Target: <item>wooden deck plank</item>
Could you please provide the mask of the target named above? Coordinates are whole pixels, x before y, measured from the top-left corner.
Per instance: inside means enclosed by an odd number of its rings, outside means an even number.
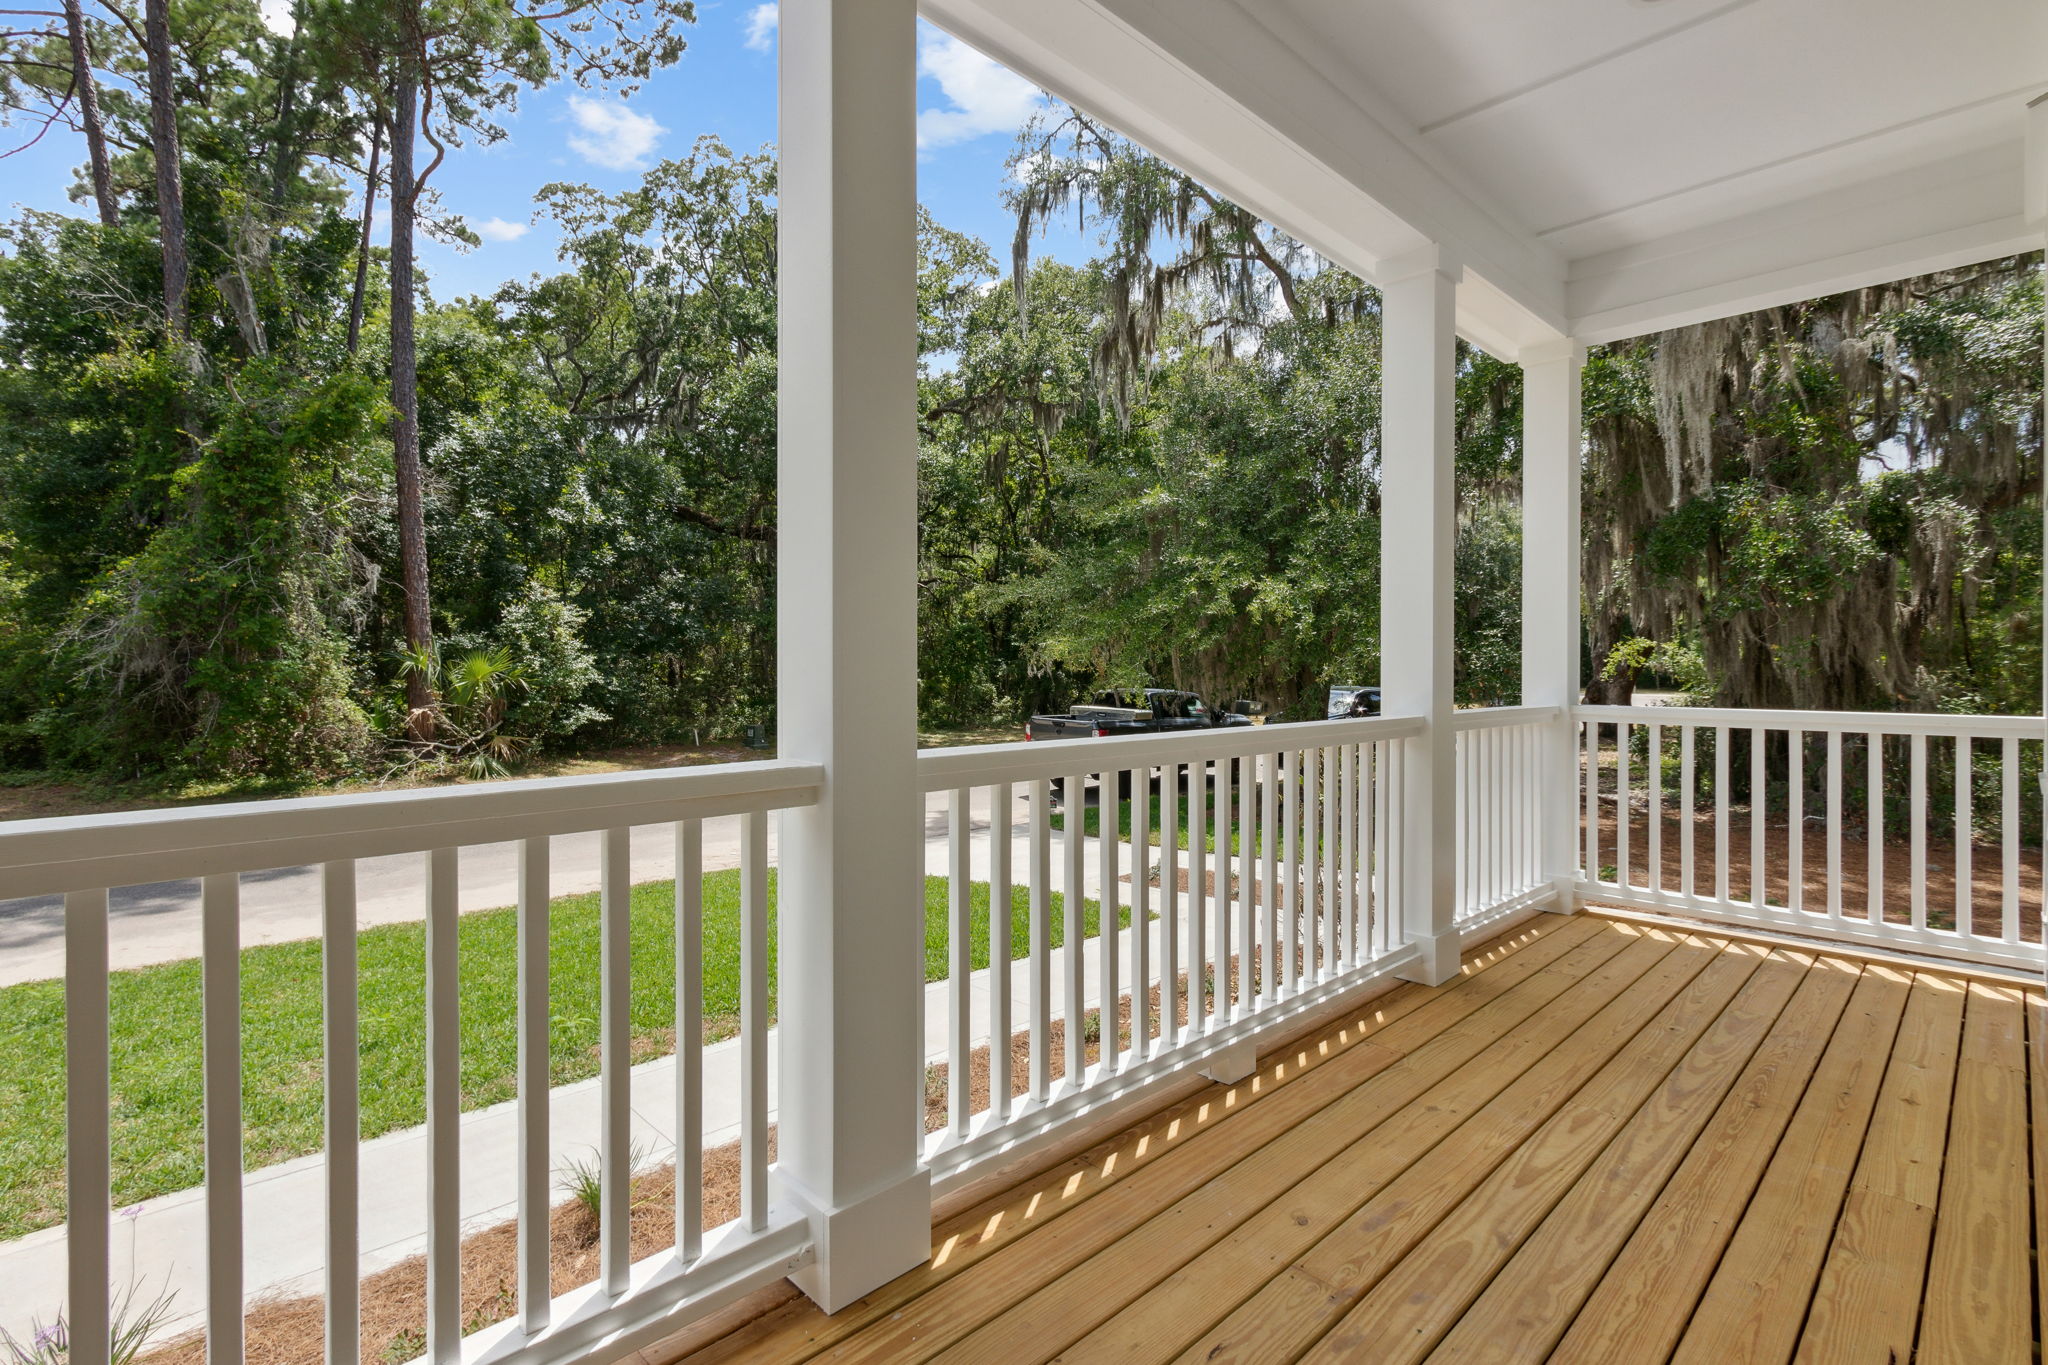
[[[1763,1362],[1786,1360],[1792,1354],[1866,1133],[1912,983],[1909,976],[1882,965],[1869,965],[1821,1063],[1687,1327],[1672,1365],[1716,1365],[1729,1359]]]
[[[1852,1365],[1912,1357],[1940,1179],[1966,990],[1963,982],[1923,972],[1917,976],[1858,1165],[1852,1179],[1794,1359],[1802,1365]]]
[[[1817,962],[1762,1047],[1608,1269],[1550,1357],[1553,1362],[1607,1362],[1618,1365],[1665,1359],[1675,1344],[1798,1103],[1862,972],[1858,964],[1827,956]]]
[[[2026,1008],[2030,1078],[2030,1148],[2034,1205],[2034,1239],[2036,1276],[2037,1335],[2048,1335],[2044,1322],[2048,1320],[2048,999],[2030,992]]]
[[[979,1329],[992,1318],[1004,1318],[1006,1331],[1027,1314],[1029,1297],[1128,1237],[1142,1246],[1199,1250],[1204,1229],[1221,1219],[1225,1228],[1262,1206],[1344,1141],[1354,1140],[1474,1057],[1576,982],[1633,944],[1655,941],[1648,933],[1623,939],[1606,927],[1518,983],[1486,1000],[1477,989],[1485,975],[1438,998],[1432,1005],[1451,1003],[1462,990],[1468,997],[1462,1019],[1441,1018],[1442,1030],[1312,1113],[1290,1119],[1286,1125],[1230,1126],[1221,1169],[1186,1187],[1178,1198],[1104,1196],[983,1261],[833,1349],[832,1360],[912,1361],[926,1359]],[[1358,1050],[1375,1049],[1431,1010],[1427,1008],[1394,1025]],[[1142,1173],[1126,1187],[1135,1193],[1146,1180]],[[1294,1088],[1303,1091],[1315,1082],[1313,1076]],[[1251,1105],[1248,1117],[1269,1106]]]
[[[1382,1365],[1411,1365],[1427,1356],[1524,1241],[1657,1092],[1697,1052],[1710,1060],[1732,1047],[1746,1056],[1769,1023],[1731,1005],[1759,962],[1754,954],[1729,954],[1631,1039],[1615,1060],[1507,1158],[1485,1182],[1376,1285],[1301,1360],[1323,1364],[1369,1358]]]
[[[1938,965],[1921,969],[1672,923],[1652,926],[1588,915],[1540,921],[1498,941],[1448,989],[1401,988],[1264,1060],[1256,1078],[1210,1087],[934,1228],[934,1260],[829,1320],[801,1301],[775,1308],[707,1346],[705,1330],[641,1352],[643,1365],[742,1360],[1002,1361],[1327,1360],[1493,1365],[1522,1361],[1787,1361],[1808,1365],[2028,1361],[2036,1348],[2037,1241],[2048,1236],[2048,1183],[2028,1179],[2048,1136],[2048,1007],[2039,991]]]
[[[1718,1106],[1765,1043],[1813,963],[1810,955],[1777,949],[1747,985],[1716,1034],[1698,1045],[1501,1270],[1429,1357],[1441,1365],[1514,1365],[1543,1359],[1561,1337],[1615,1255],[1692,1146]]]
[[[1586,976],[1565,976],[1560,967],[1541,972],[1352,1093],[1265,1147],[1245,1154],[1227,1176],[1208,1183],[1057,1277],[1011,1297],[1000,1313],[952,1334],[943,1358],[952,1361],[1015,1361],[1027,1354],[1049,1355],[1120,1308],[1281,1194],[1346,1142],[1369,1140],[1375,1147],[1386,1121],[1520,1031],[1583,980],[1638,974],[1676,946],[1672,935],[1641,935],[1624,943],[1596,934],[1579,953],[1620,947]]]
[[[1377,1245],[1386,1246],[1404,1234],[1412,1241],[1564,1102],[1714,960],[1718,947],[1692,943],[1672,953],[1609,998],[1598,978],[1589,978],[1518,1032],[1523,1036],[1496,1047],[1380,1128],[1372,1142],[1351,1144],[1268,1207],[1065,1353],[1066,1362],[1169,1360],[1339,1226],[1370,1216]],[[1389,1154],[1436,1141],[1407,1169],[1389,1174]],[[1228,1338],[1206,1338],[1193,1349],[1202,1356],[1217,1348],[1233,1359],[1249,1358]]]
[[[1105,1192],[1115,1192],[1119,1216],[1135,1223],[1160,1201],[1169,1202],[1228,1168],[1241,1145],[1279,1133],[1329,1099],[1326,1089],[1340,1093],[1584,945],[1603,929],[1592,916],[1537,921],[1491,941],[1464,963],[1460,982],[1440,990],[1403,986],[1370,1001],[1346,1022],[1264,1058],[1257,1081],[1240,1087],[1214,1086],[935,1228],[932,1260],[829,1318],[802,1298],[703,1347],[650,1359],[717,1365],[735,1361],[801,1361],[894,1314],[921,1296]],[[1243,1121],[1250,1132],[1227,1142],[1214,1135],[1227,1121]],[[1260,1091],[1260,1104],[1240,1106],[1224,1103],[1240,1089]]]
[[[2030,1359],[2032,1337],[2027,1117],[2024,1024],[2021,996],[2014,990],[1974,981],[1970,986],[1927,1283],[1917,1360],[1929,1365],[1969,1365]]]

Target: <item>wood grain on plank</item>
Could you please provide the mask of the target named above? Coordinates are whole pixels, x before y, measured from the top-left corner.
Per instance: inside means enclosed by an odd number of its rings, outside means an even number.
[[[1924,1365],[1969,1365],[2030,1359],[2032,1333],[2032,1290],[2024,1018],[2019,991],[1972,981],[1966,1008],[1917,1357]]]
[[[1628,1045],[1400,1262],[1301,1360],[1326,1363],[1371,1358],[1386,1365],[1406,1365],[1426,1357],[1503,1265],[1643,1107],[1699,1047],[1716,1054],[1745,1021],[1729,1008],[1759,962],[1753,953],[1727,953],[1628,1041]]]
[[[1403,987],[1369,1001],[1355,1017],[1265,1059],[1259,1074],[1260,1104],[1229,1105],[1226,1098],[1255,1089],[1252,1082],[1205,1091],[935,1229],[932,1260],[829,1318],[801,1299],[684,1358],[692,1365],[803,1360],[891,1317],[924,1294],[1107,1192],[1116,1206],[1100,1220],[1106,1226],[1137,1220],[1228,1168],[1245,1143],[1263,1141],[1537,974],[1595,942],[1604,942],[1608,925],[1592,917],[1524,926],[1494,941],[1466,963],[1460,981],[1436,990]],[[1244,1122],[1247,1131],[1226,1141],[1217,1137],[1227,1122]]]
[[[1887,966],[1869,964],[1820,1064],[1675,1352],[1672,1365],[1717,1365],[1731,1358],[1757,1361],[1786,1360],[1794,1350],[1870,1120],[1911,986],[1910,977]]]
[[[1885,1080],[1794,1358],[1801,1365],[1861,1365],[1866,1361],[1911,1360],[1939,1188],[1966,987],[1962,981],[1925,972],[1918,974],[1891,1053]]]
[[[1815,963],[1779,1021],[1679,1167],[1609,1267],[1549,1359],[1555,1362],[1604,1362],[1623,1365],[1666,1358],[1674,1346],[1795,1109],[1862,971],[1859,965],[1828,956]]]
[[[911,1309],[841,1348],[832,1359],[918,1361],[943,1351],[945,1360],[1008,1360],[1043,1357],[1067,1344],[1254,1214],[1347,1142],[1373,1142],[1377,1127],[1490,1048],[1579,982],[1582,974],[1602,975],[1608,958],[1629,959],[1631,975],[1671,950],[1676,940],[1661,932],[1619,937],[1607,930],[1484,1007],[1286,1133],[1242,1152],[1231,1169],[1171,1205],[1118,1229],[1118,1236],[1084,1257],[1047,1260],[1040,1244],[1059,1234],[1058,1226],[914,1304]],[[1000,1293],[985,1293],[994,1280],[1001,1269]]]
[[[1543,1359],[1559,1339],[1612,1260],[1786,1010],[1813,960],[1808,954],[1758,949],[1772,952],[1710,1036],[1699,1044],[1494,1278],[1429,1358],[1440,1365],[1513,1365]]]
[[[1066,1362],[1169,1360],[1326,1235],[1362,1214],[1362,1206],[1399,1206],[1415,1238],[1573,1093],[1715,957],[1714,947],[1694,943],[1671,953],[1631,983],[1611,987],[1598,972],[1378,1129],[1373,1141],[1348,1146],[1253,1218],[1063,1354]],[[1402,1220],[1387,1218],[1376,1233],[1378,1245],[1392,1245]],[[1284,1334],[1270,1334],[1264,1348],[1285,1350]],[[1425,1153],[1402,1171],[1395,1160],[1417,1150]],[[1205,1338],[1198,1355],[1216,1344]]]

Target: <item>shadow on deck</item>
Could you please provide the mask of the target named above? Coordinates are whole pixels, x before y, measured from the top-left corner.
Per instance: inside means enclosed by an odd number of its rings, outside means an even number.
[[[1589,914],[1529,922],[1472,954],[1461,980],[1438,990],[1403,985],[1266,1057],[1252,1080],[1210,1087],[935,1227],[933,1261],[830,1319],[785,1290],[708,1343],[706,1329],[642,1353],[642,1361],[1218,1361],[1655,1361],[2026,1362],[2034,1350],[2036,1204],[2030,1179],[2030,1127],[2048,1124],[2041,1063],[2042,995],[1987,978],[1743,940],[1700,927],[1650,925]]]

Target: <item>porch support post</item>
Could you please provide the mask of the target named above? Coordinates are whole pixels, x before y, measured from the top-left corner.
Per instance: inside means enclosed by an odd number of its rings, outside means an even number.
[[[2044,251],[2048,251],[2048,94],[2042,94],[2030,102],[2027,109],[2025,151],[2023,212],[2026,220],[2040,238]],[[2044,471],[2044,580],[2048,580],[2048,471]],[[2048,665],[2044,665],[2042,680],[2042,710],[2044,722],[2048,722]],[[2044,614],[2044,660],[2048,660],[2048,614]],[[2044,382],[2048,382],[2048,345],[2044,345]],[[2044,294],[2044,326],[2048,326],[2048,294]],[[2048,792],[2048,773],[2043,773],[2043,790]],[[2048,393],[2044,393],[2044,408],[2048,408]],[[2043,411],[2044,424],[2048,424],[2048,411]],[[2048,259],[2044,259],[2044,270],[2048,270]]]
[[[930,1184],[917,1139],[922,910],[916,752],[915,0],[783,0],[780,20],[778,696],[779,755],[825,767],[821,804],[783,814],[779,878],[779,1119],[775,1198],[808,1214],[816,1260],[791,1279],[826,1311],[835,1311],[929,1258]]]
[[[1540,810],[1542,870],[1558,894],[1548,909],[1569,914],[1577,909],[1578,773],[1576,730],[1570,711],[1580,701],[1582,424],[1580,399],[1584,348],[1568,339],[1523,348],[1522,611],[1522,704],[1559,707],[1563,714],[1546,736]]]
[[[1455,297],[1463,269],[1433,247],[1421,253],[1384,264],[1378,280],[1383,295],[1382,416],[1381,681],[1385,714],[1424,717],[1427,731],[1410,742],[1399,800],[1403,833],[1401,907],[1405,936],[1421,955],[1402,975],[1432,986],[1453,979],[1460,969],[1459,936],[1454,926],[1456,811],[1453,715]]]

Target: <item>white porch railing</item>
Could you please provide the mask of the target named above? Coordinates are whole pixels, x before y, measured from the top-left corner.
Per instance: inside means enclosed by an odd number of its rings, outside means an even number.
[[[1400,813],[1394,803],[1407,742],[1424,732],[1418,719],[1378,718],[1144,736],[925,751],[918,758],[923,788],[950,793],[949,862],[947,1113],[926,1144],[937,1186],[963,1182],[988,1157],[1011,1154],[1073,1119],[1191,1067],[1218,1074],[1236,1069],[1259,1029],[1408,960],[1398,919]],[[1012,945],[1007,908],[1016,886],[1027,890],[1028,943]],[[976,971],[968,949],[984,912],[988,967]],[[977,1048],[984,1048],[985,1103],[973,1098]],[[987,884],[989,912],[975,910],[969,887]],[[1097,904],[1099,933],[1086,930],[1084,901]],[[1054,887],[1060,896],[1060,947],[1054,948]],[[1011,1041],[1024,1046],[1023,1075],[1013,1070]],[[1129,793],[1128,826],[1120,819],[1118,791]],[[1057,818],[1051,800],[1056,784],[1065,796]],[[991,814],[981,829],[970,818],[978,808]],[[1091,809],[1100,831],[1085,831]]]
[[[65,895],[68,1322],[73,1360],[106,1360],[110,1328],[109,888],[201,877],[206,1238],[203,1248],[209,1361],[241,1360],[244,1310],[239,875],[311,864],[322,869],[326,1360],[357,1360],[361,1218],[355,860],[389,854],[422,853],[426,886],[427,1360],[557,1362],[667,1329],[685,1301],[704,1311],[805,1264],[809,1228],[768,1205],[768,812],[817,802],[822,773],[813,765],[767,762],[659,772],[24,822],[0,827],[0,884],[10,896]],[[457,848],[519,841],[517,929],[518,1226],[516,1315],[465,1339],[460,1308],[460,1061],[458,1049]],[[598,1281],[558,1298],[549,1291],[549,836],[602,831],[600,1061],[602,1206]],[[676,845],[677,1199],[673,1250],[631,1262],[630,828],[672,823]],[[741,1216],[718,1230],[702,1227],[702,823],[708,816],[741,816]]]
[[[1590,706],[1575,708],[1581,758],[1583,894],[1603,902],[1692,913],[1878,946],[2039,970],[2042,964],[2039,776],[2042,760],[2042,720],[2030,717]]]
[[[1542,818],[1547,793],[1552,790],[1545,758],[1545,731],[1561,719],[1557,707],[1512,707],[1462,711],[1455,716],[1457,784],[1457,886],[1455,918],[1461,924],[1508,911],[1534,898],[1549,895],[1554,888],[1542,865]]]

